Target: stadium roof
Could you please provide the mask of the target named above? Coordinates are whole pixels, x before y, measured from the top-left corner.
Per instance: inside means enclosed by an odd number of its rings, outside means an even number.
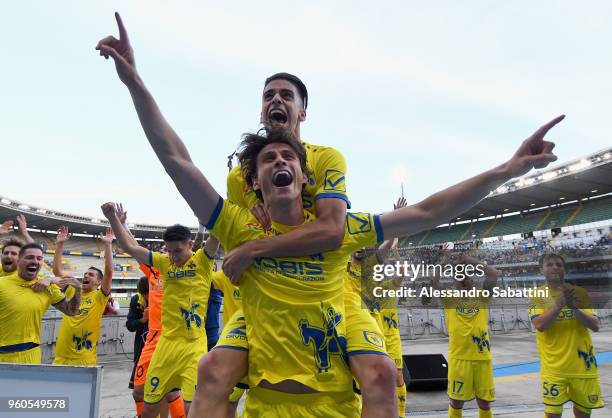
[[[509,182],[498,188],[476,206],[450,222],[459,222],[509,213],[562,204],[562,203],[612,193],[612,147],[569,162],[541,171],[537,171],[526,176]],[[99,234],[108,226],[108,222],[101,219],[71,214],[24,203],[0,195],[0,220],[13,219],[20,213],[26,216],[29,228],[45,231],[55,231],[62,225],[67,225],[72,232],[91,235]],[[136,236],[149,239],[160,239],[164,229],[164,225],[129,223],[130,228]],[[194,233],[198,230],[192,227]]]

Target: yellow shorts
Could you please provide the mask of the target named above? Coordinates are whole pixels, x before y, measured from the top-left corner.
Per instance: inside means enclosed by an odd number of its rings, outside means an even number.
[[[242,313],[239,309],[230,318],[224,326],[217,343],[213,349],[226,348],[245,351],[249,351],[249,346],[246,331],[246,323]]]
[[[35,347],[27,350],[9,353],[0,353],[0,363],[6,363],[29,364],[41,364],[41,354],[40,345]]]
[[[358,305],[352,304],[345,304],[345,312],[347,320],[346,325],[346,330],[347,352],[348,356],[363,354],[386,354],[385,341],[379,325],[369,311]]]
[[[144,391],[144,402],[151,404],[160,402],[167,393],[180,389],[186,402],[192,402],[197,380],[197,366],[200,359],[207,351],[207,340],[206,335],[194,340],[177,337],[166,337],[162,335],[158,342],[149,366]]]
[[[447,391],[449,398],[462,401],[469,401],[474,399],[475,397],[489,402],[495,400],[495,392],[493,374],[492,360],[463,360],[450,358],[448,366],[448,387]]]
[[[68,358],[57,357],[53,360],[52,364],[57,365],[61,365],[84,366],[97,366],[97,355],[90,355],[85,357],[75,358],[68,359]]]
[[[402,345],[399,328],[391,328],[393,329],[385,334],[385,343],[387,352],[389,356],[393,360],[395,364],[397,369],[403,369],[403,360]]]
[[[352,392],[300,394],[290,394],[262,388],[256,387],[249,390],[246,400],[242,418],[311,418],[315,417],[338,418],[357,418],[361,416],[361,405],[358,397]]]
[[[603,407],[604,403],[602,397],[598,377],[588,378],[558,377],[545,374],[541,376],[541,386],[543,402],[550,411],[549,413],[558,413],[551,410],[559,409],[553,407],[558,407],[570,401],[584,409],[594,409]]]

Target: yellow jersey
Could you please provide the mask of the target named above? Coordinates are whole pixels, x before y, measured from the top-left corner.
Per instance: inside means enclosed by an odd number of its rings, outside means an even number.
[[[598,368],[595,356],[595,351],[589,330],[576,317],[574,310],[565,307],[560,312],[554,323],[544,331],[536,331],[537,345],[541,363],[541,374],[565,377],[596,377],[598,373]],[[549,287],[548,298],[532,298],[529,310],[530,320],[543,313],[554,306],[555,300],[560,294],[560,289]],[[593,316],[595,311],[587,306],[591,306],[588,293],[583,288],[573,285],[565,284],[572,287],[579,302],[578,306],[587,307],[581,310]],[[543,290],[548,286],[544,285],[539,288]]]
[[[110,295],[106,296],[100,288],[96,290],[81,294],[81,300],[79,310],[79,314],[71,317],[64,314],[61,322],[56,344],[55,357],[66,360],[88,358],[95,364],[102,317],[105,308]],[[66,291],[66,297],[70,300],[74,295],[75,291],[73,287],[69,286]]]
[[[384,239],[377,214],[349,213],[346,221],[344,242],[340,249],[310,256],[292,257],[257,257],[242,276],[240,285],[249,351],[249,366],[248,377],[251,385],[256,386],[263,380],[273,383],[294,380],[318,391],[335,392],[349,390],[352,384],[352,377],[346,361],[346,348],[343,283],[347,256],[358,249],[375,245]],[[265,231],[250,211],[220,198],[217,209],[206,226],[228,252],[248,241],[286,233],[299,227],[273,223],[270,231]],[[306,223],[314,220],[314,215],[305,210],[304,214]]]
[[[342,154],[333,148],[310,144],[303,142],[306,149],[307,164],[310,174],[302,193],[303,205],[305,209],[314,214],[315,208],[315,201],[324,198],[338,198],[344,200],[350,209],[350,202],[347,195],[345,178],[346,168],[346,163]],[[227,199],[232,202],[244,208],[251,208],[260,202],[254,192],[247,184],[240,171],[240,167],[236,166],[229,173],[227,179]]]
[[[361,308],[368,309],[372,313],[379,310],[379,306],[375,302],[371,290],[375,284],[372,280],[373,274],[373,266],[378,263],[378,257],[373,253],[357,263],[349,261],[347,266],[344,283],[344,290],[346,294],[346,303],[358,304]]]
[[[488,327],[488,307],[490,302],[488,298],[459,298],[445,297],[441,299],[441,303],[444,308],[449,338],[449,358],[453,359],[470,360],[492,360],[490,337]]]
[[[26,343],[40,344],[41,328],[42,317],[49,306],[61,302],[65,297],[58,286],[52,284],[44,292],[35,292],[30,288],[39,278],[29,281],[22,279],[16,272],[3,278],[0,282],[0,347]]]
[[[242,309],[242,302],[240,288],[233,285],[228,277],[221,271],[212,272],[212,282],[215,287],[223,293],[223,324],[226,325],[231,317],[237,310]]]
[[[208,257],[203,249],[198,249],[182,266],[177,267],[172,264],[167,254],[149,251],[149,264],[158,270],[164,287],[162,299],[162,336],[171,337],[182,337],[188,339],[196,339],[206,335],[205,328],[205,322],[211,282],[211,275],[214,259]]]

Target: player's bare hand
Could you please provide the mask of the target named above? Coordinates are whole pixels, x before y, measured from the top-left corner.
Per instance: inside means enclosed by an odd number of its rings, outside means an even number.
[[[0,235],[4,235],[10,233],[14,224],[14,221],[12,220],[7,220],[0,224]]]
[[[234,249],[225,255],[222,267],[224,273],[234,285],[238,285],[242,274],[251,264],[254,261],[250,251],[250,242],[248,242]]]
[[[108,246],[112,245],[113,240],[115,237],[111,228],[107,228],[103,234],[100,234],[100,239],[104,245]]]
[[[135,64],[134,53],[129,40],[126,30],[119,13],[115,12],[115,17],[117,22],[119,33],[119,40],[112,35],[104,38],[99,41],[95,49],[99,51],[101,56],[107,58],[112,57],[114,61],[118,75],[121,81],[128,86],[132,85],[138,78]]]
[[[574,289],[573,288],[569,286],[565,286],[563,289],[563,294],[566,304],[567,307],[571,309],[576,309],[577,301],[577,300]]]
[[[71,234],[69,232],[69,228],[66,226],[62,226],[57,230],[56,244],[62,244],[69,240],[71,238]]]
[[[19,231],[23,232],[27,232],[27,222],[25,217],[23,214],[19,214],[17,217],[17,222]]]
[[[109,220],[117,215],[115,202],[107,202],[101,206],[101,209],[105,217]]]
[[[533,168],[544,168],[550,163],[557,160],[557,156],[552,152],[555,146],[554,142],[545,140],[545,137],[549,130],[562,121],[566,115],[560,115],[542,126],[532,135],[524,141],[511,159],[506,164],[506,170],[511,177],[517,177],[525,174]]]
[[[394,210],[405,207],[407,206],[407,202],[405,198],[404,197],[400,197],[396,203],[394,203]]]
[[[272,223],[270,215],[265,207],[262,203],[258,203],[251,208],[251,212],[256,218],[262,226],[265,231],[269,231],[271,228],[271,223]]]
[[[117,216],[119,220],[122,224],[125,224],[127,220],[127,211],[125,211],[121,203],[117,202],[119,203],[116,203],[116,210]]]
[[[36,292],[40,292],[47,291],[48,288],[51,284],[51,279],[47,278],[42,278],[44,279],[37,280],[32,284],[31,289]]]

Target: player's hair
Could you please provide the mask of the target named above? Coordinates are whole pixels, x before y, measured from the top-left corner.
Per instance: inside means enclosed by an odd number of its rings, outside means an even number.
[[[98,268],[91,266],[87,269],[90,269],[95,270],[101,280],[103,277],[103,272]]]
[[[19,257],[22,257],[26,250],[31,249],[31,248],[38,249],[42,252],[44,252],[42,246],[36,243],[29,243],[22,246],[19,253]]]
[[[189,241],[191,238],[191,231],[185,226],[179,224],[175,224],[165,229],[162,239],[166,242],[180,242]]]
[[[539,267],[541,268],[544,264],[546,262],[550,259],[553,258],[560,259],[565,266],[565,261],[564,257],[557,253],[544,253],[539,259]]]
[[[240,145],[240,151],[238,155],[242,175],[249,187],[253,188],[253,179],[257,173],[257,158],[262,149],[268,145],[274,143],[280,143],[289,145],[295,152],[300,162],[301,169],[307,177],[309,174],[306,161],[306,150],[301,141],[297,140],[293,134],[285,129],[270,129],[262,128],[256,133],[247,133],[243,135],[243,139]],[[258,198],[263,202],[263,198],[260,191],[256,190],[255,192]]]
[[[1,246],[0,254],[4,252],[5,247],[11,246],[15,246],[21,248],[23,247],[24,243],[20,240],[16,238],[10,238],[2,243],[2,248]]]
[[[308,93],[305,85],[297,76],[284,72],[280,72],[282,73],[277,73],[269,77],[265,80],[264,88],[272,81],[279,79],[285,80],[293,84],[297,88],[301,98],[304,110],[306,110],[308,103]]]
[[[146,276],[142,276],[139,280],[137,286],[137,290],[140,294],[145,295],[149,293],[149,286],[148,279]]]

